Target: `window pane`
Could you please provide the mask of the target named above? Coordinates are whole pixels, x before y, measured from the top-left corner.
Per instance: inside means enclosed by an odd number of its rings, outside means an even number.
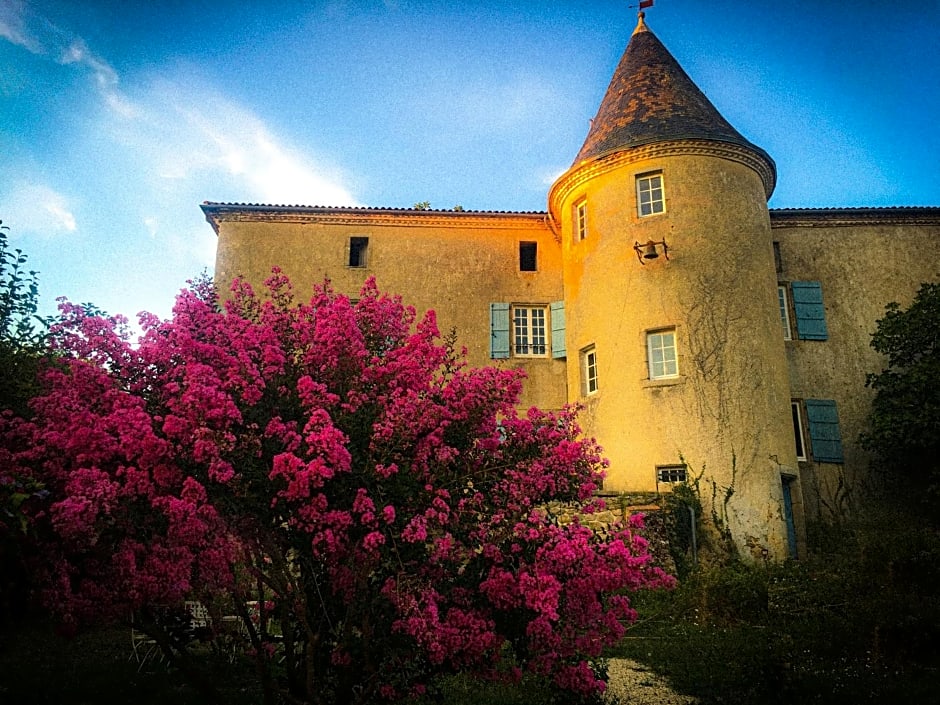
[[[799,402],[791,402],[791,408],[796,450],[796,455],[798,459],[805,459],[806,457],[804,446],[800,413],[800,407]]]
[[[580,240],[585,238],[587,234],[586,227],[586,202],[582,201],[576,207],[576,220],[577,238]]]
[[[651,176],[639,177],[636,182],[637,186],[638,210],[640,216],[645,216],[664,212],[664,194],[663,183],[661,174]]]
[[[532,334],[531,337],[532,353],[538,355],[544,355],[546,352],[546,337],[545,314],[544,309],[530,309]]]
[[[678,371],[674,332],[648,334],[648,354],[651,379],[678,376]]]
[[[598,387],[596,357],[596,353],[593,347],[581,351],[581,364],[582,394],[587,395],[592,394],[597,391]]]
[[[512,307],[512,314],[513,329],[512,336],[514,346],[513,354],[519,356],[545,356],[549,351],[549,341],[547,325],[547,309],[543,307]]]
[[[785,340],[791,340],[791,332],[788,311],[786,288],[785,286],[778,286],[778,301],[780,310],[781,322]]]
[[[515,350],[517,354],[529,354],[528,314],[529,310],[524,308],[516,308],[514,311]]]

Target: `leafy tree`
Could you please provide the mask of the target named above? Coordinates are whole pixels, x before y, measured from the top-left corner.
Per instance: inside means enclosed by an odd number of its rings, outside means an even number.
[[[10,249],[6,226],[0,225],[0,411],[11,408],[19,413],[26,412],[26,401],[36,390],[35,384],[38,358],[43,349],[45,326],[37,316],[38,300],[38,283],[37,272],[27,269],[27,257],[20,249]]]
[[[402,699],[422,692],[438,673],[463,671],[516,679],[525,668],[577,697],[593,697],[605,687],[598,659],[635,618],[628,593],[672,583],[662,571],[650,566],[646,544],[633,525],[599,534],[576,522],[563,524],[551,509],[553,500],[579,504],[590,514],[603,465],[594,441],[580,439],[573,411],[515,413],[521,380],[516,370],[467,368],[450,341],[440,338],[433,313],[416,322],[415,311],[366,283],[356,304],[323,285],[307,303],[296,303],[289,282],[276,269],[263,299],[237,281],[223,312],[210,281],[198,282],[179,296],[170,321],[142,317],[143,336],[134,347],[116,331],[116,321],[67,303],[52,338],[62,362],[45,373],[46,393],[32,400],[33,418],[4,422],[4,461],[20,477],[41,479],[51,492],[46,501],[33,500],[27,510],[38,535],[34,569],[46,604],[66,627],[136,613],[137,627],[151,633],[178,666],[195,675],[185,633],[167,616],[189,598],[204,602],[222,625],[221,614],[238,614],[268,702],[355,703]]]
[[[884,318],[878,321],[871,342],[872,348],[887,357],[887,368],[880,373],[868,375],[866,385],[875,390],[870,419],[870,429],[862,438],[863,445],[875,453],[881,464],[902,474],[903,482],[928,491],[935,496],[940,489],[940,283],[926,283],[921,286],[910,307],[903,309],[896,303],[888,304]]]
[[[26,413],[28,399],[38,391],[37,378],[40,358],[44,350],[45,325],[36,315],[38,305],[38,287],[37,272],[27,269],[27,256],[20,250],[10,248],[6,226],[0,220],[0,414]],[[33,478],[14,477],[2,463],[3,454],[0,450],[0,626],[13,615],[21,613],[27,583],[21,561],[21,549],[29,528],[23,509],[24,503],[43,494],[43,486]]]

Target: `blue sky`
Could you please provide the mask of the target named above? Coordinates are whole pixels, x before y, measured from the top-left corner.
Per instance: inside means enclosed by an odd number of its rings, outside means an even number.
[[[203,200],[287,204],[409,207],[422,200],[437,208],[544,211],[549,184],[572,163],[637,19],[628,2],[424,1],[420,0],[233,2],[213,0],[127,1],[0,0],[0,218],[40,276],[43,310],[51,312],[59,295],[132,316],[142,309],[166,315],[184,282],[213,264],[215,236],[198,207]],[[656,0],[646,22],[730,122],[777,161],[778,185],[770,207],[940,205],[940,4],[936,1]]]

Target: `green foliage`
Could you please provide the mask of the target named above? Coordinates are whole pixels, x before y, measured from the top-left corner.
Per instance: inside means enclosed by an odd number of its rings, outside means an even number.
[[[37,316],[38,298],[38,274],[27,267],[28,257],[20,250],[10,248],[6,226],[0,225],[0,413],[11,411],[24,416],[28,410],[28,401],[38,389],[37,375],[45,344],[46,324]],[[27,580],[21,564],[22,543],[27,534],[27,520],[23,510],[24,502],[44,492],[42,485],[31,478],[13,477],[7,473],[3,456],[0,451],[0,627],[14,615],[21,613],[27,589]]]
[[[887,305],[885,317],[877,322],[870,344],[876,351],[886,356],[888,365],[881,373],[869,375],[865,384],[875,391],[868,432],[862,435],[862,444],[876,455],[881,465],[896,473],[904,483],[935,495],[940,492],[940,283],[924,283],[907,310],[894,303]]]
[[[663,523],[671,555],[676,568],[676,575],[681,580],[690,574],[697,562],[698,541],[701,534],[702,507],[695,484],[680,483],[674,486],[671,493],[664,495],[662,502]],[[693,534],[693,515],[695,520],[694,537]]]
[[[9,244],[6,226],[0,225],[0,411],[10,409],[21,415],[26,412],[26,402],[35,392],[39,356],[44,347],[46,328],[45,323],[37,316],[38,300],[38,273],[27,268],[28,257],[19,249],[12,249]]]
[[[937,691],[940,656],[940,535],[923,529],[905,508],[880,508],[864,519],[835,526],[813,526],[811,532],[812,557],[804,561],[762,566],[735,561],[694,572],[672,593],[645,593],[636,604],[641,618],[616,653],[643,662],[670,678],[675,688],[700,698],[702,703],[776,704],[803,703],[928,703]]]
[[[730,504],[736,490],[737,470],[736,456],[732,451],[730,483],[726,486],[719,485],[714,479],[707,477],[704,464],[696,474],[681,452],[680,459],[687,468],[687,482],[674,486],[672,492],[663,497],[664,519],[677,576],[681,579],[687,576],[701,557],[707,563],[724,563],[737,557],[737,549],[732,536],[729,521]],[[689,513],[690,508],[695,512],[695,530],[698,556],[693,556],[692,543],[692,525]],[[703,491],[708,493],[708,520],[702,503]]]
[[[431,210],[431,205],[429,201],[422,201],[414,204],[413,207],[414,210]]]

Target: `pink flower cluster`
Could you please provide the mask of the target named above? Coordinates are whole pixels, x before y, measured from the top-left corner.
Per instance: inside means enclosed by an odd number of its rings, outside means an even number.
[[[143,337],[131,345],[117,321],[65,302],[55,334],[56,356],[44,376],[47,392],[33,400],[30,420],[0,420],[5,462],[14,476],[40,481],[50,495],[25,507],[36,531],[35,570],[47,605],[66,622],[92,620],[192,598],[273,599],[276,606],[251,627],[256,658],[269,659],[262,635],[268,620],[280,621],[289,676],[284,683],[296,699],[329,692],[335,703],[419,693],[430,673],[461,668],[493,675],[507,655],[564,689],[584,694],[604,689],[592,665],[634,618],[628,593],[670,584],[670,578],[652,566],[637,526],[600,535],[576,523],[563,526],[547,507],[558,499],[592,511],[605,466],[595,442],[581,437],[573,408],[555,414],[515,410],[522,382],[519,372],[490,367],[472,370],[438,331],[433,313],[417,321],[415,312],[368,281],[355,305],[325,284],[298,303],[287,278],[276,269],[262,298],[237,280],[223,309],[210,283],[199,282],[180,294],[170,321],[142,315]]]

